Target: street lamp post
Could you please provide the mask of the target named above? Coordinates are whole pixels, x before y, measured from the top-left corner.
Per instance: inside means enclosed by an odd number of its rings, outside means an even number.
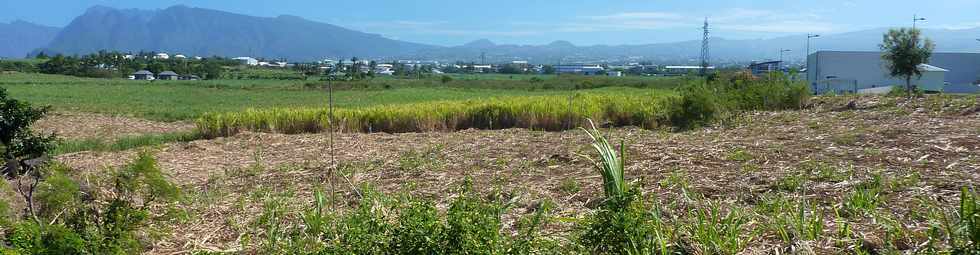
[[[914,15],[913,18],[913,29],[916,29],[917,22],[920,21],[926,21],[926,19],[921,17],[919,17],[916,15]]]
[[[809,68],[808,65],[808,57],[810,53],[810,49],[811,43],[810,44],[811,39],[815,38],[819,38],[821,36],[818,34],[808,34],[807,37],[806,46],[806,50],[804,58],[805,58],[807,68]]]
[[[778,66],[779,71],[782,72],[783,67],[783,63],[784,53],[793,51],[789,49],[783,49],[781,50],[780,51],[780,56]]]

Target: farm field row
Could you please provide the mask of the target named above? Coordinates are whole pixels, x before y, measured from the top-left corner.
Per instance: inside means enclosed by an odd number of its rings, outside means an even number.
[[[57,111],[98,113],[138,117],[154,120],[170,121],[193,120],[208,112],[237,112],[249,109],[326,107],[328,99],[326,91],[317,82],[266,80],[257,81],[239,80],[149,82],[114,79],[91,79],[52,75],[28,74],[4,74],[0,79],[0,87],[6,88],[12,96],[38,105],[50,105]],[[358,89],[348,84],[346,89],[337,89],[334,94],[335,106],[343,108],[354,108],[383,105],[393,105],[437,101],[484,100],[492,98],[526,96],[566,95],[570,96],[577,93],[614,94],[631,94],[647,92],[655,89],[615,87],[575,90],[556,90],[499,89],[483,87],[471,88],[462,86],[438,87],[409,83],[392,86],[380,80],[368,85],[366,89]],[[305,84],[315,84],[312,88]]]
[[[662,237],[676,250],[760,254],[799,249],[817,254],[909,252],[936,236],[929,231],[940,213],[953,213],[958,207],[960,189],[980,182],[980,158],[974,152],[980,149],[980,116],[953,101],[860,99],[853,110],[845,110],[848,100],[818,100],[813,108],[801,111],[753,112],[734,126],[676,133],[631,128],[601,130],[614,142],[623,141],[626,147],[626,178],[662,214],[665,230],[678,236]],[[299,227],[317,192],[326,192],[343,212],[356,213],[359,193],[371,190],[395,197],[406,196],[433,202],[436,208],[449,208],[459,187],[471,180],[473,189],[483,198],[497,193],[512,204],[502,217],[501,230],[517,234],[522,217],[532,213],[543,204],[553,204],[541,224],[542,239],[557,242],[565,252],[573,252],[578,225],[601,210],[603,180],[585,155],[592,155],[589,138],[581,131],[547,132],[511,129],[507,130],[384,134],[341,133],[335,136],[336,165],[331,159],[330,140],[326,134],[290,134],[242,133],[228,137],[159,146],[152,149],[164,172],[192,196],[181,208],[197,216],[176,222],[149,253],[160,254],[205,250],[275,253],[289,244],[283,239],[270,238],[269,229]],[[142,150],[114,152],[82,152],[57,157],[83,176],[99,175],[106,166],[122,166]],[[336,179],[335,191],[323,180],[334,166],[346,179]],[[728,236],[712,237],[695,235],[697,228],[727,231]],[[720,209],[701,218],[691,213],[716,207]],[[798,211],[804,211],[807,222],[797,222]],[[266,221],[272,215],[284,215],[276,222]],[[712,240],[733,241],[724,246]]]

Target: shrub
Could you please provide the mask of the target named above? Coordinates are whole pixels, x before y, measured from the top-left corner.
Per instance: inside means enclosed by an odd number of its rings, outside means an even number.
[[[5,89],[0,86],[0,174],[10,177],[17,176],[25,173],[29,167],[24,161],[41,157],[52,149],[52,144],[55,136],[41,136],[29,128],[47,113],[48,108],[34,108],[28,103],[9,98]]]
[[[179,190],[165,178],[156,166],[156,160],[149,154],[144,152],[132,163],[123,168],[112,171],[106,181],[112,183],[111,188],[107,193],[89,189],[83,196],[79,183],[68,175],[67,169],[56,165],[48,169],[50,173],[38,187],[36,204],[41,209],[35,219],[16,221],[10,234],[3,236],[3,241],[17,253],[32,254],[106,254],[139,253],[143,246],[138,235],[150,220],[154,219],[149,210],[162,205],[166,205],[179,198]]]

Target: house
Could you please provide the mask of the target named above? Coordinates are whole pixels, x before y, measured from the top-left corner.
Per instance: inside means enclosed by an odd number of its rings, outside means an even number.
[[[259,61],[257,59],[250,57],[237,57],[232,59],[240,62],[241,64],[251,66],[257,66],[259,65]]]
[[[602,66],[596,65],[586,65],[583,64],[579,65],[560,65],[555,67],[555,71],[559,74],[569,74],[592,75],[597,75],[606,70]]]
[[[154,55],[154,59],[165,60],[169,59],[171,57],[166,53],[158,53]]]
[[[766,75],[773,72],[777,72],[782,69],[783,61],[767,61],[765,62],[752,62],[748,68],[754,76],[761,76]]]
[[[131,60],[135,59],[135,56],[131,54],[127,54],[122,57],[127,60]]]
[[[187,57],[186,56],[181,54],[178,54],[174,56],[174,59],[187,59]]]
[[[136,72],[131,75],[131,79],[136,80],[154,80],[155,78],[153,73],[149,71],[145,70],[141,70]]]
[[[883,87],[906,86],[903,78],[890,76],[881,52],[869,51],[819,51],[808,56],[806,78],[814,93],[841,92],[855,93]],[[923,77],[913,77],[912,84],[923,91],[954,93],[980,93],[980,87],[974,85],[980,77],[980,53],[933,53],[927,64],[919,65],[918,69],[923,73]]]
[[[172,71],[164,71],[157,75],[157,78],[160,80],[177,80],[179,79],[179,75],[176,73]]]
[[[623,76],[623,72],[621,71],[608,71],[607,74],[607,76],[614,77],[621,77]]]

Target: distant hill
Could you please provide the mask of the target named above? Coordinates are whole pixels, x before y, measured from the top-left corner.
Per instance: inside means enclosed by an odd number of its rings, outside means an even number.
[[[578,46],[566,41],[558,41],[544,45],[524,45],[500,44],[484,39],[453,47],[443,47],[400,41],[292,16],[282,16],[271,18],[249,16],[214,10],[177,6],[161,10],[114,9],[95,5],[61,31],[45,49],[51,53],[82,54],[104,50],[131,51],[154,51],[195,56],[250,56],[270,58],[284,58],[295,61],[314,60],[322,58],[378,57],[431,60],[477,62],[484,53],[488,62],[496,63],[513,60],[528,60],[533,63],[622,61],[627,60],[650,60],[660,64],[695,64],[701,51],[701,41],[696,39],[676,42],[651,44]],[[710,40],[712,62],[722,64],[779,59],[780,48],[793,50],[785,55],[785,61],[800,61],[804,58],[806,35],[797,35],[767,39],[747,40],[731,40],[715,37]],[[827,34],[813,41],[813,50],[876,50],[886,29],[873,29],[837,34]],[[962,52],[980,52],[980,44],[975,39],[980,36],[980,28],[960,30],[926,30],[925,34],[937,43],[937,51]],[[22,57],[31,49],[44,45],[44,33],[38,33],[37,40],[11,40],[10,31],[21,34],[34,34],[15,29],[3,28],[0,23],[0,56]],[[37,29],[51,32],[57,28]],[[23,24],[14,22],[22,27],[30,27]],[[13,38],[29,37],[18,35]]]
[[[24,58],[27,54],[36,49],[44,46],[51,42],[54,37],[58,34],[61,28],[39,25],[19,20],[8,23],[0,23],[0,57],[9,58]]]
[[[394,40],[373,34],[364,33],[324,23],[315,22],[292,16],[281,16],[273,18],[255,17],[214,10],[177,6],[161,10],[151,11],[131,9],[123,10],[100,6],[89,8],[83,15],[73,20],[51,43],[45,50],[53,53],[80,54],[95,52],[103,49],[123,51],[154,51],[197,56],[253,56],[271,58],[286,58],[290,60],[312,60],[324,57],[374,57],[412,54],[421,50],[435,48],[432,46]]]
[[[430,49],[419,55],[428,58],[469,61],[478,61],[480,54],[485,53],[488,61],[528,60],[539,63],[555,63],[561,60],[569,62],[581,61],[612,60],[622,60],[634,57],[661,62],[678,63],[695,63],[699,57],[701,49],[701,40],[693,40],[667,43],[609,46],[605,45],[585,46],[576,46],[564,41],[558,41],[545,45],[516,45],[496,44],[488,40],[484,39],[460,46]],[[786,61],[803,61],[806,44],[806,35],[799,35],[768,39],[746,40],[730,40],[716,37],[710,40],[712,61],[726,63],[778,59],[780,49],[789,49],[793,51],[784,55]],[[869,51],[878,50],[878,45],[887,29],[873,29],[837,34],[828,34],[812,40],[811,50],[836,50]],[[960,30],[924,30],[925,35],[937,43],[937,51],[954,52],[980,52],[980,43],[975,40],[980,37],[980,28]]]

